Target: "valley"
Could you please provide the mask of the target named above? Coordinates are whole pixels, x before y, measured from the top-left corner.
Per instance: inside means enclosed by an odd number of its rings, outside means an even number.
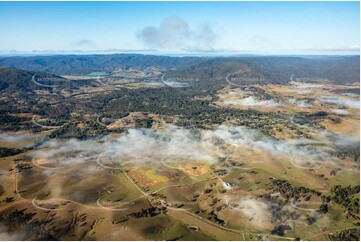
[[[360,106],[359,57],[326,57],[319,59],[296,57],[175,57],[131,55],[93,55],[95,56],[4,57],[0,58],[0,121],[0,217],[1,233],[18,240],[318,240],[359,239],[360,157]],[[38,65],[40,58],[46,65]]]

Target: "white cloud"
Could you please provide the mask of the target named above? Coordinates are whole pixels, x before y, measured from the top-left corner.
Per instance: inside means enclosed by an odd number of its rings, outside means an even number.
[[[319,88],[325,86],[321,84],[306,83],[294,82],[290,82],[291,84],[297,86],[295,87],[304,89],[313,88]]]
[[[196,29],[192,29],[189,25],[184,19],[177,17],[168,17],[163,20],[158,27],[152,26],[148,26],[142,29],[137,35],[138,39],[142,41],[147,47],[154,48],[160,50],[185,50],[190,52],[197,51],[203,52],[204,51],[213,51],[213,47],[218,36],[218,35],[214,29],[210,24],[204,24]]]
[[[8,232],[8,226],[2,223],[0,223],[0,240],[3,241],[12,241],[27,240],[31,240],[31,238],[22,231],[10,232]]]
[[[290,103],[299,107],[305,108],[310,106],[309,105],[305,100],[289,99],[289,101]]]
[[[280,105],[280,104],[272,100],[258,100],[257,98],[253,96],[249,96],[249,97],[243,99],[237,100],[228,100],[224,101],[224,104],[229,105],[237,105],[253,107],[261,106],[266,107],[275,107]]]
[[[150,129],[131,129],[125,134],[115,139],[105,136],[100,141],[95,139],[89,139],[85,141],[73,140],[75,139],[65,141],[54,140],[44,143],[40,149],[31,153],[30,156],[36,157],[35,162],[39,164],[45,161],[52,162],[54,166],[58,167],[88,163],[98,166],[96,163],[99,157],[107,158],[120,164],[130,163],[138,166],[149,165],[149,164],[160,165],[163,159],[178,162],[196,161],[206,163],[213,163],[217,161],[220,154],[216,153],[220,149],[228,150],[226,147],[239,147],[240,150],[245,149],[250,149],[261,152],[267,152],[272,155],[282,156],[286,159],[293,157],[303,157],[309,160],[315,160],[319,159],[332,161],[328,152],[332,150],[332,143],[336,142],[340,139],[330,138],[329,146],[308,146],[300,145],[305,142],[302,140],[292,140],[288,141],[278,140],[262,135],[256,130],[239,127],[235,127],[222,125],[213,130],[200,130],[196,132],[170,125],[163,129],[155,131]],[[82,169],[82,172],[93,174],[95,171],[91,169],[88,171]],[[53,175],[53,170],[47,175]],[[329,134],[324,134],[327,138]]]
[[[97,46],[92,40],[86,39],[79,39],[81,40],[77,40],[70,43],[71,47],[74,48],[82,50],[86,49],[87,50],[96,49],[97,47]]]
[[[344,116],[349,115],[349,112],[345,110],[341,109],[332,109],[331,112],[336,114]]]
[[[74,165],[92,161],[96,161],[98,157],[106,156],[117,159],[120,162],[130,162],[138,165],[142,165],[148,162],[158,163],[164,158],[171,157],[172,159],[187,160],[196,160],[206,162],[213,162],[216,160],[207,149],[208,145],[194,136],[190,131],[173,126],[169,126],[161,131],[155,131],[148,129],[129,129],[126,135],[121,136],[115,140],[110,140],[106,136],[102,143],[91,139],[84,141],[73,140],[61,141],[53,140],[44,144],[41,150],[32,153],[32,155],[49,160],[57,161],[57,166],[70,165]]]
[[[260,200],[249,197],[241,198],[241,199],[228,196],[225,196],[224,199],[225,204],[227,204],[231,209],[239,212],[245,215],[249,220],[253,224],[258,226],[259,227],[263,227],[268,223],[270,222],[271,215],[268,204]]]
[[[29,139],[34,135],[30,134],[14,133],[0,132],[0,141],[8,143],[14,143],[27,139]]]
[[[326,103],[333,104],[343,107],[351,108],[355,109],[359,109],[360,107],[360,101],[358,100],[354,100],[345,98],[330,96],[321,96],[321,100]]]

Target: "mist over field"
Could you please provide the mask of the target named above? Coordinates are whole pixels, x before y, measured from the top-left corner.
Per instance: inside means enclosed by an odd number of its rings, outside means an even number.
[[[107,157],[117,163],[130,163],[139,166],[154,164],[159,164],[164,159],[177,160],[181,161],[194,160],[211,164],[217,162],[217,151],[222,153],[222,149],[229,146],[241,149],[253,149],[263,152],[267,152],[272,155],[287,157],[302,157],[305,159],[319,159],[331,161],[330,153],[334,149],[333,144],[340,145],[346,145],[356,144],[357,140],[351,138],[324,133],[330,139],[327,147],[318,148],[310,146],[304,146],[305,140],[281,141],[267,137],[254,130],[243,128],[222,125],[217,127],[213,130],[204,131],[198,130],[186,129],[172,125],[168,125],[163,129],[158,131],[147,129],[130,129],[124,134],[115,139],[112,137],[105,136],[100,139],[90,139],[83,141],[72,139],[63,141],[59,140],[51,140],[42,144],[39,151],[30,152],[28,156],[48,160],[51,164],[53,159],[57,166],[75,166],[81,164],[95,164],[102,157]],[[3,137],[14,137],[13,139],[20,138],[17,136],[13,136],[3,133]]]

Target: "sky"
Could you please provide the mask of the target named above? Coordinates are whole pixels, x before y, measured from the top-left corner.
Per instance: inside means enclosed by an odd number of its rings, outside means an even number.
[[[21,52],[43,53],[50,52],[118,52],[205,54],[206,55],[230,53],[237,54],[359,54],[360,32],[360,2],[0,2],[0,53]]]

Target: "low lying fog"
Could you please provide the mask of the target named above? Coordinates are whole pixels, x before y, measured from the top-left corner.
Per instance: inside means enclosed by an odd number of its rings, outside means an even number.
[[[91,139],[85,141],[81,141],[73,139],[69,140],[53,140],[46,142],[40,147],[41,149],[31,152],[30,156],[48,160],[57,160],[59,165],[73,165],[88,162],[95,162],[100,157],[110,157],[112,161],[132,163],[137,165],[150,164],[158,164],[164,159],[184,162],[188,160],[211,163],[217,162],[219,154],[218,151],[227,152],[227,147],[231,147],[242,150],[250,148],[257,151],[266,152],[275,155],[281,155],[289,159],[292,157],[307,157],[315,159],[329,157],[328,151],[332,151],[332,147],[323,147],[322,150],[313,145],[304,145],[305,140],[293,140],[287,141],[277,140],[260,134],[258,131],[244,128],[221,125],[213,130],[189,130],[171,125],[168,125],[164,130],[138,129],[131,129],[123,135],[117,138],[113,139],[108,136],[103,137],[99,140]],[[337,142],[336,136],[332,136],[333,142]]]
[[[253,107],[259,106],[270,107],[275,107],[280,105],[280,104],[272,100],[260,100],[253,96],[249,96],[249,97],[243,99],[235,100],[227,100],[223,102],[227,105],[237,105]]]
[[[360,109],[360,102],[359,100],[355,100],[347,98],[336,97],[332,96],[322,96],[321,99],[323,101],[326,103],[333,104],[343,107],[355,109]]]

